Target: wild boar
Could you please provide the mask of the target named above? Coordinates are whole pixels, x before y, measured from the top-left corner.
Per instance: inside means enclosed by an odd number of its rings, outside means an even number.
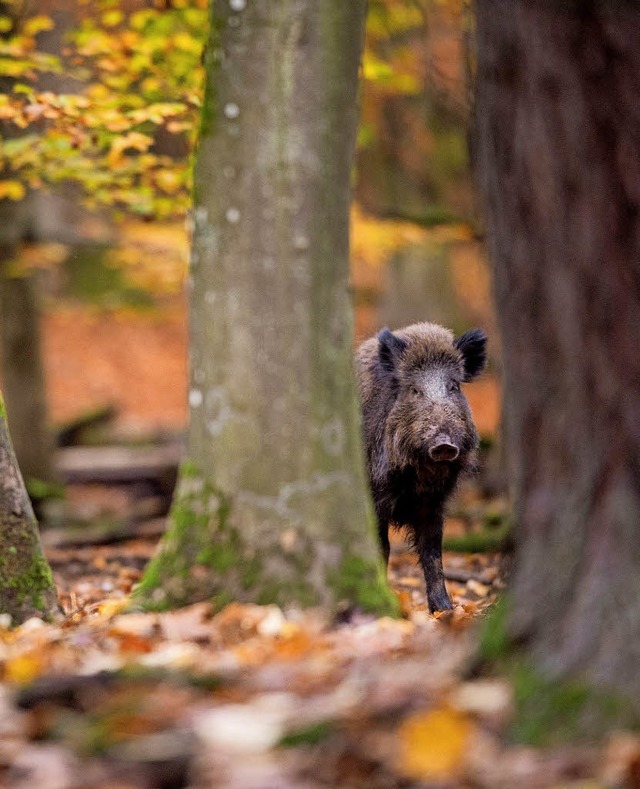
[[[484,369],[486,357],[486,334],[476,328],[455,339],[452,332],[436,324],[418,323],[393,332],[386,327],[356,350],[356,372],[362,411],[363,434],[369,478],[377,519],[382,551],[386,564],[389,557],[389,527],[406,528],[424,573],[430,612],[452,608],[445,584],[442,563],[443,509],[461,473],[473,469],[477,461],[478,435],[461,384],[475,378]]]

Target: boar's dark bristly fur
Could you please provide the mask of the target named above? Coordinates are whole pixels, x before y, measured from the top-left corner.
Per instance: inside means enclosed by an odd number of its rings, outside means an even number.
[[[449,330],[432,323],[418,323],[393,332],[386,328],[360,346],[356,353],[356,370],[363,417],[363,432],[369,477],[377,518],[382,549],[386,562],[389,555],[388,526],[405,527],[408,531],[424,572],[430,611],[452,608],[445,586],[442,565],[442,534],[445,503],[461,474],[474,468],[477,457],[478,436],[460,384],[476,377],[484,369],[486,338],[485,333],[476,328],[456,339]]]

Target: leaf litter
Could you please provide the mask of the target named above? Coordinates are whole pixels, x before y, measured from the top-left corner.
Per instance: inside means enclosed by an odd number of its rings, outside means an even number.
[[[390,563],[390,581],[399,598],[404,618],[395,620],[354,613],[347,622],[333,623],[321,612],[233,603],[217,613],[205,602],[167,613],[126,613],[130,593],[155,545],[151,538],[138,538],[112,545],[76,548],[51,547],[49,551],[65,612],[65,620],[51,625],[33,618],[14,630],[0,621],[0,786],[12,789],[162,789],[172,787],[256,789],[463,787],[639,787],[640,739],[621,731],[596,747],[543,750],[507,744],[505,737],[513,711],[512,690],[505,679],[462,679],[473,655],[474,631],[504,584],[504,560],[499,554],[445,554],[445,565],[455,610],[433,616],[428,613],[420,571],[404,546],[395,544]]]

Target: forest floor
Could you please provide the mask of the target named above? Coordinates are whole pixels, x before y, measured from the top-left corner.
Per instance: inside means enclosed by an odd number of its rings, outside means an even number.
[[[12,631],[0,625],[0,786],[15,789],[173,789],[182,787],[240,789],[406,789],[422,787],[576,787],[640,787],[640,738],[620,731],[597,745],[541,748],[509,744],[509,726],[518,700],[506,679],[471,676],[477,632],[505,582],[509,560],[499,554],[445,554],[445,566],[455,610],[446,616],[428,615],[420,570],[401,540],[394,541],[388,577],[401,602],[403,619],[376,619],[357,612],[342,622],[328,621],[321,612],[284,611],[277,607],[232,604],[215,614],[206,602],[168,613],[123,613],[130,592],[154,550],[163,521],[140,521],[132,538],[76,543],[58,530],[43,534],[65,612],[63,621],[50,625],[33,618]],[[76,508],[101,499],[104,489],[72,490]]]
[[[445,553],[445,569],[455,610],[446,616],[428,615],[420,570],[402,542],[394,541],[388,580],[398,596],[404,618],[377,619],[358,613],[336,623],[320,613],[236,604],[214,613],[206,602],[164,614],[123,613],[131,591],[156,545],[165,522],[138,509],[131,490],[100,485],[71,485],[67,490],[67,510],[60,527],[44,530],[43,539],[64,608],[64,619],[52,625],[33,619],[12,630],[0,619],[0,786],[9,789],[325,789],[411,789],[420,787],[553,788],[640,787],[640,737],[620,731],[591,746],[532,747],[511,743],[511,723],[518,706],[518,691],[504,678],[481,677],[472,671],[480,628],[507,580],[509,559],[501,554]],[[94,407],[114,403],[120,412],[116,428],[131,435],[163,426],[179,430],[184,424],[185,335],[183,304],[174,304],[164,313],[105,313],[68,308],[46,317],[45,353],[53,415],[57,422]],[[470,386],[474,415],[483,433],[496,427],[497,409],[496,385]],[[465,524],[450,518],[449,533],[464,533]],[[72,532],[64,528],[68,516],[86,525]]]

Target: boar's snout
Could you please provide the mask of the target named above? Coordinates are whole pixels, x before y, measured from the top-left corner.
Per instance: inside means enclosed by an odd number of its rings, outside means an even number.
[[[431,459],[437,462],[448,461],[450,462],[455,460],[459,454],[459,447],[455,445],[449,436],[439,435],[433,442],[429,448],[428,452]]]

